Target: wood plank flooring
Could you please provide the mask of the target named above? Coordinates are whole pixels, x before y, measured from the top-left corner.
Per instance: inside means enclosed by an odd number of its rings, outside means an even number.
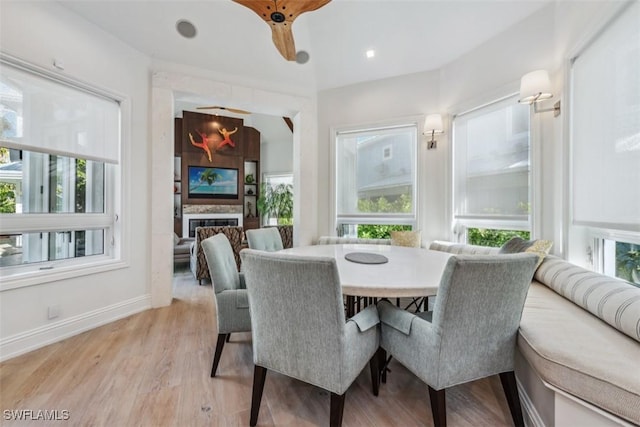
[[[0,365],[0,425],[5,426],[213,426],[247,426],[249,421],[253,367],[250,333],[232,334],[231,341],[225,345],[216,379],[209,376],[217,333],[211,284],[199,286],[186,268],[181,268],[174,277],[174,300],[170,306],[140,313],[7,361]],[[382,384],[378,398],[371,395],[369,374],[367,367],[347,392],[343,426],[433,426],[427,387],[402,366],[392,361],[387,383]],[[323,426],[329,424],[329,393],[275,373],[268,372],[258,423],[263,426]],[[502,426],[511,425],[511,419],[498,377],[493,377],[450,389],[447,393],[448,424],[453,427]],[[5,410],[69,410],[69,419],[57,421],[15,421],[7,419]]]

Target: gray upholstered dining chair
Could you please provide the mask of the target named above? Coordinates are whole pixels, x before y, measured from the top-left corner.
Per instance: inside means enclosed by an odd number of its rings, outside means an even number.
[[[254,426],[257,421],[267,370],[272,370],[322,388],[331,393],[330,422],[332,426],[341,424],[346,391],[369,361],[370,365],[373,395],[378,395],[379,373],[377,351],[379,347],[379,322],[376,309],[372,306],[349,319],[345,319],[340,281],[335,258],[306,257],[246,249],[241,252],[249,297],[252,324],[254,371],[250,426]]]
[[[276,227],[267,227],[267,228],[263,228],[247,230],[245,232],[246,237],[249,248],[259,250],[272,252],[284,249],[280,233]]]
[[[238,272],[233,250],[228,239],[224,234],[220,233],[205,239],[201,244],[206,258],[215,295],[218,331],[218,335],[211,373],[211,377],[215,377],[218,365],[225,342],[232,332],[246,332],[251,331],[251,324],[247,291],[245,286],[243,274]]]
[[[518,426],[524,426],[514,373],[514,356],[518,329],[528,288],[535,270],[538,256],[530,254],[488,256],[478,255],[458,255],[450,258],[444,271],[435,301],[433,311],[414,314],[399,309],[387,302],[381,302],[378,306],[381,324],[381,347],[428,385],[434,423],[437,427],[446,426],[445,388],[499,374],[514,423]]]

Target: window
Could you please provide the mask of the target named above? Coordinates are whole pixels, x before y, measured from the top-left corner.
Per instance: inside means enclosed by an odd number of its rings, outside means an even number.
[[[603,252],[602,256],[603,264],[603,270],[604,274],[622,279],[640,287],[640,244],[614,240],[603,239]]]
[[[263,203],[262,209],[268,211],[264,220],[266,225],[272,226],[279,225],[291,225],[293,214],[293,174],[263,174],[264,192],[261,196],[264,200],[258,202]]]
[[[572,224],[578,226],[575,230],[586,229],[591,239],[595,241],[593,265],[602,273],[637,283],[633,272],[638,270],[638,246],[640,239],[640,134],[640,28],[637,24],[640,17],[640,4],[632,2],[571,61],[571,114],[570,121]]]
[[[530,240],[530,231],[507,230],[480,228],[466,228],[466,242],[469,244],[474,245],[494,247],[500,247],[509,240],[514,237],[520,237],[525,240]]]
[[[335,177],[336,227],[340,236],[366,237],[387,237],[391,229],[412,229],[416,223],[416,212],[415,203],[417,191],[416,184],[417,123],[408,123],[385,127],[338,131],[335,140]]]
[[[63,81],[40,70],[3,56],[0,78],[0,109],[2,116],[2,130],[0,146],[0,274],[4,279],[23,278],[27,275],[43,276],[57,270],[74,270],[117,258],[115,185],[119,171],[118,164],[120,141],[120,107],[118,101],[83,85],[75,85],[70,81]]]
[[[510,232],[521,231],[530,231],[530,151],[529,110],[528,106],[518,104],[516,96],[510,96],[456,116],[453,123],[454,221],[459,240],[473,242],[476,234],[483,232],[502,234],[499,230]],[[467,229],[473,229],[470,237]]]
[[[392,147],[389,145],[383,149],[383,160],[387,160],[392,158]]]

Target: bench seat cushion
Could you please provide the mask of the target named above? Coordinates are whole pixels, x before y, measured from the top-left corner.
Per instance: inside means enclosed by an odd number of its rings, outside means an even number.
[[[432,242],[429,248],[431,250],[436,250],[453,254],[470,255],[491,255],[498,254],[500,248],[483,246],[466,244],[462,244],[445,241],[436,241],[438,240]]]
[[[355,238],[346,237],[326,236],[321,236],[318,240],[316,244],[320,245],[339,244],[372,244],[387,245],[391,245],[391,239],[377,239]]]
[[[624,281],[597,273],[583,268],[555,256],[547,256],[533,278],[552,289],[557,293],[596,316],[640,343],[640,289]]]
[[[531,285],[523,312],[518,339],[518,345],[522,353],[544,381],[556,387],[635,424],[640,424],[640,343],[611,327],[606,323],[542,284],[534,280]]]

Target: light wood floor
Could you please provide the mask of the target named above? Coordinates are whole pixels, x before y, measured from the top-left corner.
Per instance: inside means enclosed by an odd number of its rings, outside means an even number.
[[[98,426],[248,426],[253,369],[250,334],[234,334],[224,348],[216,379],[209,376],[216,334],[211,285],[198,286],[186,268],[175,274],[173,303],[168,307],[146,311],[7,361],[0,365],[0,422],[2,426],[53,425]],[[386,385],[382,383],[379,397],[371,395],[368,368],[363,372],[347,392],[343,426],[432,426],[427,387],[399,364],[392,362]],[[329,397],[327,392],[269,371],[257,425],[300,426],[329,425]],[[494,377],[447,390],[448,425],[465,427],[511,425],[511,419],[498,377]],[[15,422],[6,420],[4,414],[6,409],[69,410],[69,420],[52,422]]]

